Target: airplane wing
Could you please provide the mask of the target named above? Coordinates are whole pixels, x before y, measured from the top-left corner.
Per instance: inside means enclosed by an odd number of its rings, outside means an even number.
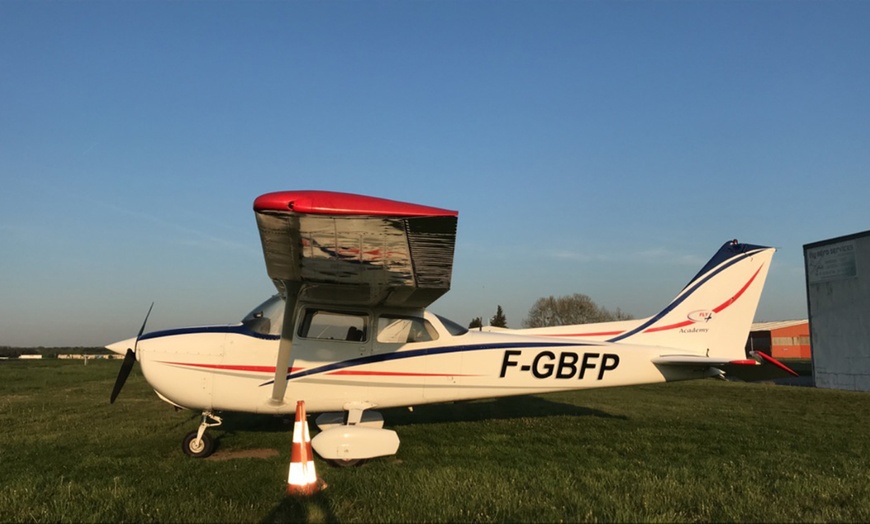
[[[310,301],[322,304],[368,307],[380,305],[419,308],[425,308],[450,289],[458,212],[354,194],[319,191],[289,191],[265,194],[255,199],[254,208],[263,248],[267,272],[286,302],[272,394],[272,402],[283,403],[287,385],[287,369],[291,359],[295,306],[298,301]]]
[[[426,307],[450,289],[458,212],[358,195],[320,191],[291,191],[265,194],[256,199],[254,206],[268,273],[281,294],[298,289],[299,299],[346,305],[371,306],[377,305]]]
[[[746,381],[766,380],[791,376],[798,376],[798,374],[777,360],[761,352],[754,351],[749,353],[752,358],[738,360],[688,355],[665,355],[652,359],[653,364],[665,366],[691,366],[709,368],[715,368],[723,372],[725,376],[737,378]]]

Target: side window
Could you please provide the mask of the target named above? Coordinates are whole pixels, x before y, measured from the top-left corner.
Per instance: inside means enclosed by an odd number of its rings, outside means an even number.
[[[403,343],[426,342],[438,339],[438,333],[431,324],[424,319],[416,317],[407,317],[387,315],[383,315],[378,319],[377,336],[377,341],[383,343]]]
[[[325,340],[334,340],[362,342],[367,341],[367,315],[359,313],[340,312],[327,310],[307,309],[297,334],[302,337]]]

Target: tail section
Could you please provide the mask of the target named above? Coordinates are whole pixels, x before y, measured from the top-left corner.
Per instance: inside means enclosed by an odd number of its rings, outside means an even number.
[[[654,316],[639,320],[524,330],[527,334],[584,338],[641,345],[660,346],[686,354],[722,359],[745,359],[745,346],[775,248],[739,243],[735,240],[725,243],[667,307]]]
[[[767,247],[739,243],[735,240],[724,244],[719,250],[668,306],[656,315],[640,322],[637,326],[609,339],[609,341],[662,346],[696,352],[700,350],[708,357],[740,359],[745,357],[745,346],[775,249]]]

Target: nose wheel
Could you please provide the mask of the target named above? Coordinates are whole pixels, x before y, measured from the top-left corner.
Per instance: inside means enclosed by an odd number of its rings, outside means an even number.
[[[206,429],[210,427],[215,427],[222,424],[222,419],[209,411],[202,412],[202,421],[198,429],[187,434],[184,438],[182,444],[182,449],[186,455],[195,458],[205,458],[212,454],[215,448],[215,442],[212,436],[206,433]]]

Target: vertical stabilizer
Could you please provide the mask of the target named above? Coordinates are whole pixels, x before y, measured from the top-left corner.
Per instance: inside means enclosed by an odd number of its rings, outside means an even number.
[[[744,358],[747,339],[775,249],[768,247],[739,243],[735,240],[726,243],[720,249],[668,306],[656,315],[642,321],[637,325],[609,339],[612,342],[629,342],[634,344],[653,345],[680,349],[710,357]]]

